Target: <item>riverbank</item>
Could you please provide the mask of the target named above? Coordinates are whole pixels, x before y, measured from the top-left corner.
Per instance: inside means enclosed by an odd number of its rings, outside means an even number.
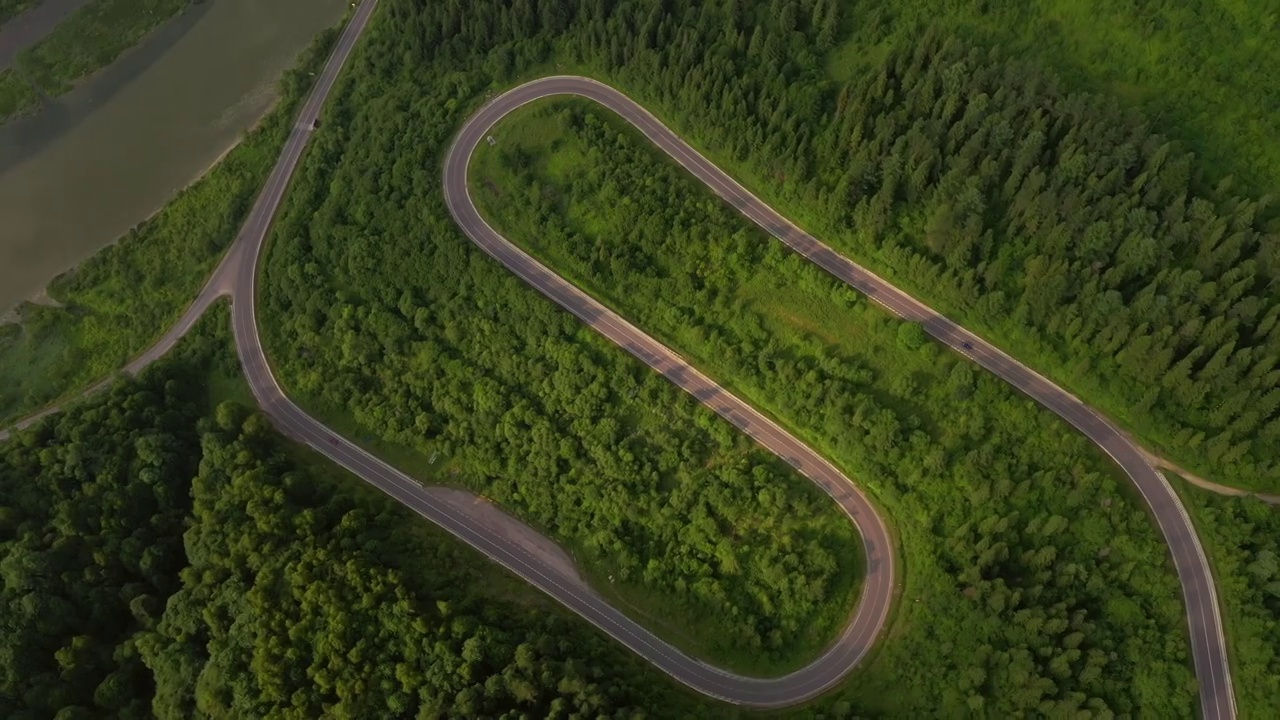
[[[317,33],[340,19],[346,6],[342,0],[279,0],[263,5],[253,0],[221,0],[191,7],[106,68],[76,86],[71,92],[42,103],[40,111],[0,125],[0,217],[6,218],[6,231],[0,235],[0,309],[15,305],[129,232],[202,174],[268,112],[275,100],[278,80]]]
[[[41,288],[30,296],[7,308],[0,308],[0,324],[21,324],[23,320],[23,307],[28,306],[50,307],[59,308],[67,306],[53,296],[50,288],[63,277],[76,274],[82,265],[93,261],[96,256],[92,256],[81,263],[77,264],[49,281],[49,284]],[[130,229],[130,233],[152,221],[167,207],[173,199],[192,189],[225,160],[244,140],[250,134],[257,130],[263,122],[276,108],[278,95],[268,110],[268,114],[261,118],[243,135],[236,138],[205,167],[185,185],[177,189],[173,197],[159,204],[134,227]],[[126,234],[102,249],[104,250],[113,247],[127,236]]]
[[[322,64],[337,32],[332,28],[323,32],[278,84],[278,102],[255,128],[222,154],[222,159],[159,211],[101,252],[49,283],[49,295],[66,307],[23,303],[21,331],[0,333],[0,426],[32,412],[109,375],[166,329],[189,303],[230,244],[291,128],[291,120],[311,83],[313,72]]]

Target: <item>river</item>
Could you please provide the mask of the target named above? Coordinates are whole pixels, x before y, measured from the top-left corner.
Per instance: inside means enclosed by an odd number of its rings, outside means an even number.
[[[22,299],[35,297],[51,279],[95,253],[164,205],[172,196],[217,161],[272,104],[276,80],[319,31],[340,21],[348,0],[206,0],[188,8],[110,66],[35,113],[0,126],[0,313]]]

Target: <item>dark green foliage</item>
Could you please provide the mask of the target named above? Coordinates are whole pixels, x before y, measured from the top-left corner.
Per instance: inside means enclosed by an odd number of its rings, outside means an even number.
[[[1082,710],[1183,715],[1192,707],[1178,594],[1160,542],[1143,512],[1118,492],[1109,463],[1085,439],[1008,387],[927,341],[918,324],[899,323],[757,229],[676,168],[620,120],[584,101],[554,101],[519,112],[494,128],[497,147],[482,147],[471,171],[474,195],[497,228],[806,436],[879,494],[904,542],[909,586],[904,603],[928,602],[927,615],[899,629],[876,663],[853,682],[914,689],[908,699],[854,691],[860,705],[885,713],[955,716],[977,707],[992,715],[1067,714]]]
[[[37,4],[35,0],[0,0],[0,23],[3,23],[9,19],[28,10]]]
[[[476,568],[483,561],[436,536],[425,546],[411,526],[424,522],[382,496],[364,496],[317,478],[284,452],[263,417],[224,403],[202,435],[200,469],[192,484],[193,518],[184,539],[189,564],[156,629],[137,640],[142,656],[155,672],[154,712],[160,718],[186,718],[198,715],[374,718],[404,716],[495,717],[512,710],[540,717],[549,714],[631,717],[657,694],[670,694],[628,657],[578,623],[541,608],[531,610],[494,596],[480,586],[490,573]]]
[[[1189,506],[1214,565],[1214,570],[1225,605],[1227,632],[1233,658],[1233,682],[1242,714],[1265,719],[1280,705],[1280,509],[1254,499],[1225,497],[1206,493],[1188,485],[1182,485],[1182,493]]]
[[[201,323],[174,358],[0,447],[0,676],[0,711],[6,718],[75,717],[452,717],[643,717],[647,708],[663,708],[662,717],[685,716],[691,704],[634,657],[384,496],[279,440],[262,416],[229,402],[210,412],[205,378],[234,369],[226,313],[221,309]]]
[[[1025,282],[1035,257],[1002,259],[1015,216],[1004,186],[1040,167],[1067,198],[1094,192],[1103,210],[1173,202],[1167,176],[1125,200],[1137,178],[1122,174],[1115,201],[1088,187],[1070,143],[1088,143],[1089,163],[1119,157],[1124,141],[1138,138],[1133,159],[1156,164],[1162,143],[1094,98],[1064,96],[1036,72],[929,37],[915,38],[912,51],[889,50],[876,70],[839,86],[821,68],[821,3],[659,5],[644,2],[586,3],[565,14],[555,3],[487,5],[446,2],[423,7],[391,2],[388,26],[365,46],[362,71],[333,108],[338,130],[322,134],[278,232],[269,270],[267,313],[283,322],[274,346],[287,378],[317,407],[350,409],[359,425],[419,448],[486,436],[492,423],[466,424],[484,406],[463,393],[494,367],[508,367],[516,397],[548,395],[545,382],[517,368],[546,351],[503,340],[548,330],[531,324],[520,301],[489,289],[502,285],[464,244],[438,204],[438,159],[447,135],[482,91],[554,59],[596,68],[714,150],[717,157],[853,252],[954,312],[1019,322],[992,336],[1031,356],[1044,349],[1024,326],[1050,323],[1033,312],[1062,312],[1080,294],[1068,269]],[[989,700],[1004,711],[1042,711],[1105,703],[1122,712],[1140,706],[1175,714],[1190,712],[1191,702],[1177,597],[1150,524],[1141,511],[1112,497],[1115,487],[1084,442],[1018,398],[963,369],[949,370],[944,384],[904,377],[896,388],[877,387],[854,366],[793,358],[793,343],[770,341],[765,330],[726,331],[724,316],[711,315],[703,342],[730,368],[772,363],[789,385],[771,397],[789,418],[821,418],[834,455],[856,458],[869,484],[887,493],[910,491],[910,507],[928,521],[915,526],[899,517],[913,581],[931,604],[920,634],[885,649],[916,661],[897,663],[897,675],[866,673],[861,700],[913,709],[946,707],[958,712]],[[1111,240],[1112,287],[1133,308],[1152,271],[1149,242]],[[918,394],[911,385],[966,401],[945,432],[900,405]],[[630,244],[592,259],[618,268],[610,284],[652,261]],[[1098,369],[1079,367],[1080,377],[1107,379],[1100,396],[1135,387],[1129,376],[1099,360]],[[1072,540],[1045,547],[1038,533],[1043,524],[1067,532],[1054,517],[1067,518]],[[1050,120],[1041,146],[1028,146],[1022,124],[1043,116]],[[945,470],[962,474],[960,499],[928,482]],[[1243,478],[1270,461],[1265,452],[1231,459]],[[1039,586],[1044,618],[1009,605]],[[858,405],[828,402],[840,385],[862,387]],[[1091,626],[1042,635],[1079,609]],[[443,444],[468,474],[487,460]],[[940,432],[954,435],[930,456],[927,439]],[[991,659],[975,677],[961,670],[977,656]],[[499,499],[523,510],[522,485]],[[699,331],[698,314],[666,318]],[[881,699],[905,686],[921,689],[909,698]],[[436,378],[429,390],[407,392],[421,377]],[[1048,569],[1065,564],[1081,568],[1082,578]],[[667,228],[698,228],[690,213]],[[502,201],[535,203],[539,193]],[[903,346],[919,341],[904,330]]]
[[[743,391],[812,433],[902,512],[895,512],[916,593],[930,603],[913,634],[897,635],[878,668],[860,676],[862,702],[907,712],[990,702],[992,712],[1053,711],[1103,704],[1119,712],[1141,707],[1173,714],[1191,712],[1191,694],[1177,593],[1155,534],[1141,510],[1119,499],[1107,468],[1081,438],[994,381],[944,363],[945,377],[879,376],[864,362],[812,354],[743,314],[725,285],[790,261],[774,244],[744,236],[735,252],[671,260],[640,241],[645,228],[694,255],[717,226],[740,231],[728,210],[687,187],[676,197],[660,192],[673,181],[647,167],[627,191],[619,178],[585,203],[618,210],[627,243],[597,248],[576,235],[576,246],[602,274],[596,288],[635,300],[627,312],[653,321],[682,350],[698,349],[724,377],[770,378]],[[439,202],[437,157],[479,90],[550,57],[539,38],[502,42],[538,24],[518,6],[462,14],[459,5],[445,3],[425,8],[389,5],[399,35],[386,30],[369,39],[361,69],[333,108],[338,130],[321,135],[278,230],[268,269],[266,313],[280,322],[275,357],[294,386],[318,409],[348,408],[358,424],[410,446],[455,457],[464,477],[521,512],[546,512],[525,493],[559,493],[561,480],[519,484],[473,470],[500,467],[508,447],[484,440],[521,399],[545,404],[556,389],[525,368],[549,354],[534,338],[556,334],[528,309],[530,293],[505,290],[516,283],[471,249],[452,227]],[[644,99],[646,93],[708,125],[723,120],[744,157],[801,156],[815,145],[808,127],[822,128],[824,81],[807,69],[804,32],[783,40],[753,29],[762,57],[776,55],[781,72],[758,72],[760,60],[735,48],[737,26],[728,34],[715,6],[665,11],[623,3],[601,16],[591,4],[570,20],[565,51],[604,66]],[[556,206],[550,188],[531,186],[500,198],[504,206],[540,212]],[[801,189],[818,167],[809,161],[776,168],[773,176]],[[501,371],[499,415],[469,392]],[[532,515],[553,529],[578,509],[561,502],[553,515]],[[848,304],[853,299],[810,273],[808,282]],[[937,354],[908,329],[900,344]],[[601,143],[597,161],[616,161],[617,145]],[[939,233],[958,223],[940,212],[930,225]],[[517,435],[503,440],[524,454],[536,447]],[[535,226],[551,240],[568,237],[566,228]],[[944,411],[921,406],[927,402],[965,401]],[[529,152],[509,158],[512,167],[530,167]],[[902,354],[895,328],[883,349]],[[909,699],[889,694],[905,685],[918,689]],[[967,675],[974,657],[983,657],[981,674]],[[744,116],[748,108],[770,108],[768,117]],[[1045,545],[1043,527],[1064,540]]]
[[[200,449],[194,423],[205,411],[202,366],[174,359],[138,380],[119,384],[101,398],[58,415],[0,447],[0,616],[0,714],[17,718],[49,717],[77,706],[96,715],[109,713],[122,717],[147,717],[152,680],[136,645],[136,634],[155,627],[163,612],[165,599],[179,587],[178,572],[186,564],[181,539],[192,506],[185,480],[194,474]]]
[[[438,161],[449,136],[486,90],[554,60],[584,65],[626,88],[811,228],[1106,405],[1138,429],[1234,481],[1264,483],[1277,457],[1267,358],[1275,355],[1274,239],[1265,239],[1267,212],[1206,187],[1187,160],[1096,99],[1065,95],[1037,72],[927,36],[878,49],[873,70],[837,85],[823,71],[822,57],[855,21],[830,2],[487,2],[387,0],[306,162],[271,252],[263,309],[282,372],[305,399],[393,440],[443,456],[439,464],[580,545],[591,568],[634,567],[638,584],[671,594],[686,577],[710,578],[733,595],[686,590],[684,607],[739,607],[754,580],[786,597],[802,578],[848,580],[830,566],[853,555],[847,525],[832,520],[802,482],[783,491],[761,485],[795,481],[752,452],[726,427],[586,333],[471,248],[452,226],[439,199]],[[755,395],[848,464],[892,507],[904,550],[907,584],[897,632],[833,707],[838,717],[855,705],[883,714],[1048,714],[1091,706],[1170,717],[1194,712],[1176,592],[1147,519],[1117,492],[1083,441],[989,378],[939,353],[752,232],[725,246],[743,267],[708,266],[680,280],[699,314],[659,318],[653,301],[634,309],[657,327],[692,327],[688,348],[706,348]],[[204,432],[201,483],[240,502],[198,496],[200,512],[245,534],[206,527],[192,563],[241,583],[236,598],[186,572],[176,612],[144,643],[157,670],[159,706],[185,712],[196,699],[249,716],[296,702],[302,716],[322,702],[349,702],[352,712],[395,707],[403,694],[346,695],[357,662],[333,652],[335,671],[316,684],[284,628],[323,616],[338,630],[381,620],[350,600],[383,583],[417,577],[341,530],[351,504],[325,505],[290,476],[255,419],[229,408]],[[866,336],[824,337],[822,320],[803,330],[819,339],[808,344],[703,300],[761,266],[777,268],[783,283],[806,282],[799,318],[832,302],[859,309]],[[724,518],[748,520],[754,558],[777,526],[816,549],[734,576],[713,564]],[[709,229],[740,224],[700,190],[672,199],[659,188],[635,188],[616,197],[684,208],[685,219],[663,216],[693,249],[706,247]],[[467,653],[430,607],[442,597],[384,589],[371,593],[394,607],[424,608],[446,664]],[[305,611],[285,567],[253,554],[260,541],[299,561],[322,554],[314,604]],[[596,702],[562,680],[572,652],[549,653],[548,687],[569,688],[565,698],[520,707],[535,716]],[[872,337],[886,364],[937,363],[914,378],[828,349]],[[634,241],[619,250],[617,276],[644,293],[654,268]],[[1262,640],[1274,624],[1262,571],[1243,573]],[[405,657],[403,624],[360,633],[379,640],[356,657]],[[1171,370],[1200,348],[1186,373],[1156,387],[1134,367],[1151,356]],[[103,666],[90,700],[112,706],[127,678]],[[622,689],[609,707],[671,707],[665,695]],[[441,701],[459,715],[509,706],[478,706],[474,686]],[[738,647],[771,626],[721,617]],[[1274,675],[1272,655],[1254,652],[1244,677]],[[506,673],[516,648],[484,656],[487,671]],[[518,199],[545,212],[558,208],[554,191]],[[375,513],[349,522],[376,536],[387,523]],[[153,617],[145,598],[128,609],[139,624]],[[1256,546],[1244,566],[1266,569],[1264,546]],[[589,643],[567,624],[544,634]],[[259,647],[274,666],[244,667]],[[442,682],[418,686],[443,695],[460,687]],[[664,517],[666,495],[687,501]],[[239,657],[205,657],[212,645]]]
[[[1159,120],[1161,132],[1175,136],[1193,150],[1200,165],[1220,175],[1230,174],[1265,192],[1280,189],[1280,84],[1272,82],[1280,61],[1280,44],[1273,41],[1280,26],[1280,6],[1273,2],[1220,2],[1216,0],[1150,0],[1142,3],[1099,0],[849,0],[841,4],[850,35],[827,60],[827,73],[845,79],[878,61],[885,48],[910,42],[924,27],[939,27],[981,45],[1001,47],[1007,56],[1033,60],[1062,76],[1072,89],[1109,94]]]
[[[0,123],[9,115],[25,111],[38,103],[39,97],[29,81],[18,71],[12,68],[0,69]]]
[[[1011,348],[1038,360],[1180,457],[1189,458],[1226,480],[1257,486],[1276,482],[1280,452],[1280,309],[1274,287],[1280,272],[1280,241],[1265,225],[1266,203],[1227,194],[1226,186],[1210,194],[1190,185],[1190,161],[1136,120],[1123,117],[1091,98],[1057,94],[1031,72],[935,40],[891,57],[879,72],[843,87],[831,122],[815,140],[812,166],[844,194],[819,191],[819,182],[794,191],[829,210],[827,220],[855,228],[843,244],[879,260],[912,285],[922,288],[964,317],[977,318]]]

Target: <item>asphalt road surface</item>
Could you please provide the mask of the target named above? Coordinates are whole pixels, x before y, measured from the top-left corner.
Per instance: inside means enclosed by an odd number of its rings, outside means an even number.
[[[589,78],[560,76],[531,81],[500,96],[480,110],[465,125],[446,159],[444,183],[447,202],[456,220],[472,240],[528,282],[643,359],[655,352],[637,331],[507,241],[483,221],[467,193],[467,165],[472,152],[500,118],[532,100],[564,94],[586,97],[608,108],[638,128],[652,142],[749,219],[811,261],[904,320],[919,323],[931,336],[998,376],[1068,421],[1103,449],[1123,469],[1145,498],[1169,547],[1182,587],[1203,716],[1214,720],[1234,718],[1236,713],[1223,629],[1213,576],[1193,525],[1175,491],[1123,432],[1069,393],[986,342],[799,229],[692,148],[645,109],[616,90]],[[676,359],[663,357],[654,367],[665,373],[667,365],[682,367],[672,380],[687,388],[683,378],[694,373]],[[794,450],[753,434],[760,443],[784,456]],[[869,575],[867,594],[874,598],[880,590]],[[856,522],[865,517],[865,510],[853,516]],[[813,478],[803,460],[800,469]],[[859,522],[865,537],[871,530]]]
[[[376,6],[376,0],[365,0],[348,24],[308,99],[267,182],[230,251],[181,320],[158,343],[125,368],[134,374],[169,350],[216,298],[232,296],[234,335],[246,378],[264,411],[284,434],[306,443],[544,591],[676,679],[714,698],[755,707],[782,707],[810,699],[836,683],[862,659],[884,627],[896,584],[892,545],[882,518],[855,485],[809,448],[697,371],[675,354],[505,240],[482,219],[467,193],[467,167],[472,151],[501,117],[527,102],[552,95],[571,94],[589,98],[617,112],[734,207],[789,246],[904,319],[920,323],[934,337],[999,376],[1066,419],[1098,444],[1125,470],[1146,499],[1168,543],[1182,585],[1205,718],[1234,719],[1235,710],[1222,627],[1212,575],[1192,524],[1174,491],[1122,432],[1068,393],[970,333],[804,233],[710,163],[636,103],[603,84],[579,77],[550,77],[528,83],[494,99],[466,123],[448,152],[444,175],[445,196],[452,215],[475,243],[538,289],[710,407],[825,489],[860,528],[866,554],[866,577],[855,613],[838,640],[814,663],[785,677],[769,679],[749,678],[715,669],[678,651],[608,604],[543,540],[528,541],[532,532],[501,512],[477,512],[454,491],[426,487],[337,435],[292,403],[275,381],[261,344],[255,314],[257,268],[262,244],[324,102]],[[54,406],[18,426],[56,411]]]

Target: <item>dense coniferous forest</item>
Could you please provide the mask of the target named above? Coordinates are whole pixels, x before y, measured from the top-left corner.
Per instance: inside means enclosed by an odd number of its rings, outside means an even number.
[[[465,68],[483,50],[515,41],[509,49],[489,52],[483,67],[501,79],[515,69],[555,57],[598,71],[666,114],[674,125],[816,232],[1067,384],[1117,417],[1173,459],[1224,482],[1259,489],[1280,487],[1280,295],[1275,291],[1280,255],[1275,210],[1268,200],[1233,193],[1230,180],[1198,174],[1193,158],[1102,97],[1067,93],[1043,72],[933,32],[880,50],[884,58],[873,68],[839,84],[829,79],[823,59],[852,18],[841,18],[840,4],[829,0],[726,1],[687,6],[635,2],[515,3],[508,7],[447,3],[421,10],[396,3],[388,13],[405,25],[402,62],[416,66],[434,61]]]
[[[1280,25],[1280,15],[1274,2],[1238,3],[1209,0],[1152,0],[1140,3],[1109,0],[1043,0],[1031,4],[1020,0],[847,0],[841,4],[842,25],[851,33],[827,58],[828,75],[843,80],[878,62],[886,48],[912,42],[913,37],[928,27],[942,28],[974,45],[999,47],[1007,56],[1030,60],[1058,75],[1069,88],[1114,96],[1158,122],[1160,129],[1196,154],[1196,164],[1217,175],[1230,175],[1263,194],[1280,189],[1280,86],[1271,81],[1280,62],[1280,46],[1271,41]]]
[[[233,401],[210,408],[208,377],[234,373],[226,311],[217,311],[170,360],[0,446],[0,608],[0,713],[8,718],[375,717],[638,717],[659,706],[680,717],[692,704],[643,663],[395,502],[277,437],[263,417]]]
[[[1280,271],[1280,236],[1266,223],[1267,201],[1231,195],[1226,181],[1209,193],[1191,187],[1191,160],[1143,126],[1088,97],[1046,95],[1031,72],[935,40],[912,53],[897,53],[878,74],[842,88],[831,123],[814,145],[836,150],[813,153],[815,176],[832,182],[790,182],[796,193],[817,204],[820,186],[829,221],[854,228],[846,246],[878,258],[915,287],[932,289],[948,305],[1047,366],[1175,453],[1229,482],[1270,487],[1280,476],[1280,307],[1275,290]],[[798,148],[788,155],[798,164],[806,151]],[[962,101],[956,83],[963,81],[968,97]]]
[[[814,231],[1083,393],[1179,461],[1233,485],[1280,488],[1280,292],[1280,240],[1270,199],[1235,195],[1229,182],[1197,174],[1193,159],[1103,98],[1064,92],[1041,71],[959,43],[937,32],[886,49],[878,65],[840,85],[829,80],[820,59],[836,26],[831,3],[776,0],[753,9],[739,3],[707,4],[672,18],[614,7],[605,18],[584,12],[581,57],[664,111],[679,127]]]

